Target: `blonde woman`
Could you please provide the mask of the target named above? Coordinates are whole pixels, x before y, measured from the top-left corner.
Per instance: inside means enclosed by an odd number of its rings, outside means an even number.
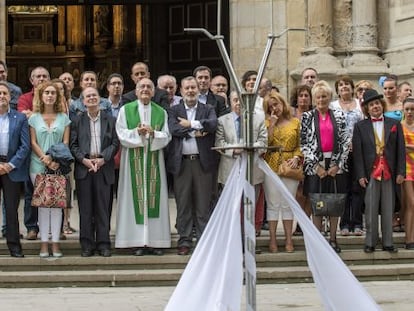
[[[277,173],[280,165],[283,161],[287,161],[288,165],[292,168],[297,168],[301,162],[300,141],[300,121],[296,118],[292,117],[288,106],[285,99],[278,92],[272,91],[265,99],[265,106],[267,107],[266,116],[266,124],[268,131],[268,146],[273,146],[281,148],[280,151],[268,152],[265,156],[266,161],[272,169]],[[279,192],[266,176],[264,186],[267,205],[267,219],[269,226],[269,233],[270,237],[269,246],[269,251],[273,253],[278,251],[276,236],[276,232],[278,221],[281,216],[285,234],[285,248],[286,252],[294,252],[294,247],[292,237],[293,215],[288,203],[284,200]],[[295,196],[298,185],[298,181],[293,179],[281,176],[281,179],[291,194]]]
[[[30,128],[30,135],[32,150],[30,168],[30,176],[33,183],[37,174],[41,174],[47,169],[55,171],[59,169],[59,163],[53,161],[51,157],[45,154],[52,145],[59,143],[69,144],[69,127],[70,121],[67,115],[63,112],[59,90],[58,86],[48,80],[36,88],[36,93],[34,107],[34,112],[31,116],[28,121]],[[62,210],[59,208],[53,208],[39,207],[38,214],[39,231],[41,240],[40,257],[45,258],[49,257],[49,232],[51,232],[52,238],[52,251],[53,257],[63,257],[59,245],[60,232],[62,219]]]
[[[348,167],[348,158],[350,139],[346,126],[346,121],[344,113],[339,110],[331,110],[329,107],[332,97],[333,92],[326,81],[319,81],[312,87],[312,98],[316,108],[303,114],[301,122],[301,135],[300,133],[301,148],[304,158],[304,171],[305,175],[304,188],[305,194],[322,192],[327,193],[334,193],[334,181],[336,181],[337,189],[338,193],[348,193],[347,175]],[[329,217],[330,229],[330,234],[329,243],[335,252],[339,253],[341,250],[337,243],[336,236],[336,231],[338,223],[338,217]],[[322,229],[322,216],[313,216],[313,222],[320,232]]]

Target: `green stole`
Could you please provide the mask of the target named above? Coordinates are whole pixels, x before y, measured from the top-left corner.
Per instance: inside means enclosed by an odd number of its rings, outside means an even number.
[[[131,177],[131,182],[134,207],[136,224],[144,224],[145,192],[144,181],[146,183],[146,193],[148,212],[148,218],[159,218],[160,192],[161,184],[158,157],[158,151],[151,151],[151,138],[150,138],[146,155],[143,147],[129,148],[129,158]],[[138,108],[138,100],[125,105],[125,112],[128,129],[135,129],[141,123]],[[164,109],[157,105],[151,102],[151,126],[156,132],[164,127]],[[144,158],[147,157],[146,167],[144,168]],[[147,174],[146,181],[144,179],[144,170]]]

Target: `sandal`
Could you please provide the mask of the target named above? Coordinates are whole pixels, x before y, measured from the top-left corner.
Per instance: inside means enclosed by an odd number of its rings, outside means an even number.
[[[73,230],[68,226],[70,225],[65,225],[63,228],[63,233],[66,234],[73,234]]]
[[[75,233],[78,231],[72,227],[71,226],[69,222],[68,221],[68,225],[69,229],[73,232],[71,233]]]
[[[340,253],[341,252],[341,248],[338,245],[336,241],[331,240],[330,239],[329,244],[333,249],[336,253]]]

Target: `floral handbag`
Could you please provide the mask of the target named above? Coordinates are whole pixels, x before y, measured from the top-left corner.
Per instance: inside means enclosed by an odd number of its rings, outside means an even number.
[[[34,186],[34,190],[31,204],[35,207],[61,208],[65,208],[67,203],[66,200],[67,195],[66,190],[66,183],[67,181],[64,175],[59,174],[55,173],[50,174],[46,173],[41,174],[37,174],[35,180]]]

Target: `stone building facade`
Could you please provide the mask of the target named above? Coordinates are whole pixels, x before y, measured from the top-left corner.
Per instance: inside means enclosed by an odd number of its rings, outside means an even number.
[[[258,68],[263,54],[268,33],[281,34],[285,29],[298,28],[303,31],[289,31],[275,41],[265,74],[280,88],[282,93],[287,95],[290,89],[297,84],[302,70],[307,67],[312,67],[318,70],[320,77],[332,83],[339,74],[348,74],[356,81],[362,79],[371,80],[378,88],[378,79],[380,75],[395,73],[401,81],[414,82],[414,3],[410,0],[294,0],[230,0],[230,24],[231,54],[238,76],[247,70]]]
[[[214,33],[215,29],[217,0],[138,0],[133,3],[129,0],[117,0],[117,5],[69,5],[70,0],[60,0],[61,6],[36,6],[40,11],[20,12],[6,6],[6,0],[0,0],[0,59],[7,59],[9,66],[9,77],[23,87],[30,87],[27,77],[33,64],[46,65],[54,77],[63,71],[71,71],[77,78],[79,72],[94,67],[104,82],[107,73],[117,71],[128,77],[131,63],[137,60],[144,60],[148,62],[154,78],[159,74],[170,73],[180,78],[189,74],[198,63],[210,66],[215,74],[226,72],[214,42],[202,35],[188,34],[183,31],[183,27],[204,27]],[[317,68],[321,78],[333,82],[338,74],[349,74],[354,80],[367,79],[377,84],[379,75],[391,73],[399,76],[400,80],[414,83],[414,32],[414,0],[222,0],[223,12],[223,34],[236,72],[239,77],[246,71],[259,68],[269,34],[280,34],[287,29],[302,29],[294,31],[288,31],[275,40],[265,74],[286,96],[299,79],[301,71],[307,67]],[[35,19],[38,24],[41,18],[45,27],[30,27],[34,23],[27,18]],[[32,37],[39,37],[43,42],[35,45]],[[58,7],[52,11],[44,7]],[[45,29],[44,33],[35,29]],[[29,5],[33,0],[26,0]]]

